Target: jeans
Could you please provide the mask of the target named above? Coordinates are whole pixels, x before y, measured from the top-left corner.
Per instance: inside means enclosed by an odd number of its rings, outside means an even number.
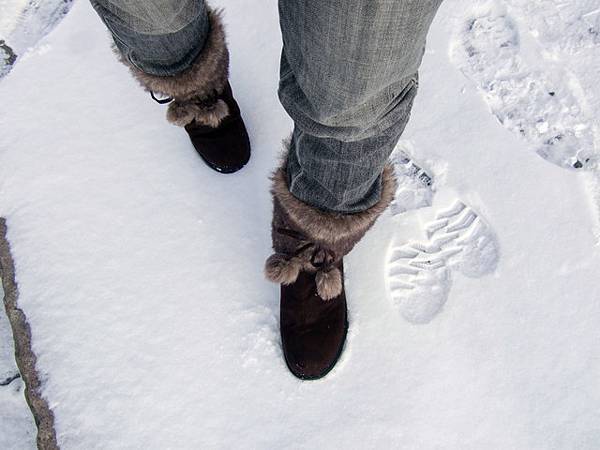
[[[425,48],[426,35],[442,0],[278,0],[283,45],[280,68],[279,99],[294,123],[287,164],[288,186],[293,195],[305,202],[320,209],[344,214],[359,212],[369,208],[379,200],[381,191],[381,174],[408,121],[418,85],[418,71]],[[92,4],[111,32],[118,47],[135,66],[151,74],[169,76],[185,70],[201,50],[209,30],[205,3],[201,0],[91,0]]]
[[[90,0],[92,5],[111,33],[114,41],[121,53],[137,68],[152,75],[163,76],[173,76],[183,71],[189,67],[201,51],[209,32],[209,24],[206,4],[199,0]]]

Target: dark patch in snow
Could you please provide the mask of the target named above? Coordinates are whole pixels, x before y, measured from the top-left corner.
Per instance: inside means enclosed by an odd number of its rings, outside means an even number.
[[[6,44],[4,40],[0,40],[0,78],[1,78],[10,72],[11,69],[17,58],[16,54],[11,47]]]
[[[0,382],[0,386],[6,386],[10,384],[17,379],[18,379],[21,377],[19,373],[17,373],[13,375]]]

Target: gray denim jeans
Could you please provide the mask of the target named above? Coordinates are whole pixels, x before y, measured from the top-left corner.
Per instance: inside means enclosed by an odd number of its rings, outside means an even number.
[[[189,67],[202,49],[209,32],[209,23],[205,1],[195,0],[90,0],[92,5],[111,33],[114,41],[119,50],[134,66],[147,73],[159,76],[171,76],[181,72]]]
[[[424,51],[427,32],[442,0],[279,0],[280,22],[283,40],[280,70],[279,99],[295,123],[288,160],[288,180],[290,191],[301,200],[318,208],[341,213],[361,212],[377,202],[381,191],[381,174],[408,121],[418,85],[418,71]],[[209,30],[206,5],[203,0],[91,0],[92,4],[111,32],[118,47],[135,66],[151,74],[162,76],[174,75],[186,69],[201,50]]]

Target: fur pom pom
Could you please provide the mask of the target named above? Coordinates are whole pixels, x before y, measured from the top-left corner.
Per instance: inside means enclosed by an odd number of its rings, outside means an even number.
[[[285,285],[291,284],[295,282],[300,272],[302,264],[295,258],[290,259],[284,255],[277,253],[275,253],[268,258],[265,265],[265,274],[268,280]]]
[[[340,270],[336,268],[332,268],[331,270],[325,272],[321,271],[317,272],[316,277],[316,281],[317,291],[320,297],[324,300],[330,300],[340,295],[343,287],[343,282]]]
[[[227,105],[223,100],[219,99],[216,103],[207,107],[191,102],[187,102],[179,103],[175,101],[170,104],[167,113],[167,120],[177,126],[184,126],[190,123],[194,120],[201,124],[216,128],[223,119],[230,113]]]

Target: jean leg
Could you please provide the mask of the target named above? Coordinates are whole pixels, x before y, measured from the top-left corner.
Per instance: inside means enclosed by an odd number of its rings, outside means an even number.
[[[309,0],[279,0],[281,26],[284,44],[281,61],[279,95],[282,104],[295,122],[288,161],[288,181],[290,190],[296,197],[318,208],[343,213],[360,212],[378,202],[381,189],[381,173],[408,120],[417,88],[417,73],[423,56],[427,32],[442,0],[338,0],[327,2],[317,2]]]
[[[159,76],[170,76],[178,74],[189,67],[203,48],[210,30],[207,6],[203,0],[90,0],[92,5],[111,33],[117,47],[130,63],[147,74]]]

